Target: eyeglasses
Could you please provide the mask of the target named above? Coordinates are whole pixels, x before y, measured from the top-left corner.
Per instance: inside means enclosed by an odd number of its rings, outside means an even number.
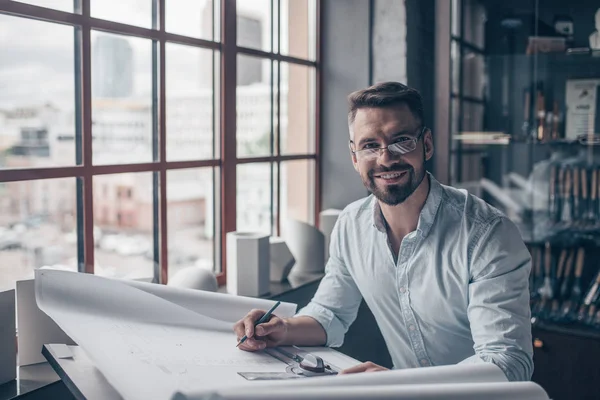
[[[354,142],[350,139],[350,149],[352,153],[356,155],[357,158],[364,159],[374,159],[379,157],[385,149],[390,151],[391,155],[401,155],[409,153],[415,150],[418,142],[427,129],[424,125],[418,136],[414,138],[409,138],[405,137],[396,142],[390,144],[386,146],[380,147],[375,143],[368,143],[363,146],[363,148],[357,150],[353,150]]]

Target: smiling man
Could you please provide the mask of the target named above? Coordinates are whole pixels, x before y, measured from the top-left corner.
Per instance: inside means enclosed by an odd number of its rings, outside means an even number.
[[[283,319],[273,316],[269,322],[253,327],[254,322],[264,314],[264,310],[254,310],[234,326],[239,339],[245,334],[250,338],[240,348],[251,351],[278,345],[315,345],[340,346],[348,329],[355,319],[361,300],[365,300],[375,317],[391,355],[395,369],[462,363],[491,362],[500,367],[510,381],[530,380],[533,370],[528,278],[531,267],[530,255],[513,223],[504,215],[480,199],[464,191],[440,184],[424,167],[434,152],[432,131],[425,126],[421,96],[416,90],[395,82],[385,82],[351,94],[348,120],[350,135],[349,147],[353,166],[372,195],[348,205],[340,215],[332,234],[330,253],[325,275],[312,301],[293,318]],[[380,366],[367,362],[345,371],[347,373],[384,370]]]

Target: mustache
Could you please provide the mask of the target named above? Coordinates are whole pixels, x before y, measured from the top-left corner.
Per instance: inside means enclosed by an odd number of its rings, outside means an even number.
[[[374,175],[379,174],[387,173],[400,172],[409,172],[414,168],[410,165],[406,164],[396,164],[390,167],[382,167],[375,169],[373,169],[369,171],[369,176],[373,177]]]

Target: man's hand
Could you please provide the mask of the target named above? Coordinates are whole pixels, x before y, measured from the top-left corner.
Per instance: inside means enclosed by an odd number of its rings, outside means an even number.
[[[339,374],[348,374],[366,372],[373,372],[389,370],[386,368],[378,365],[372,362],[365,362],[341,371]]]
[[[253,351],[261,350],[267,347],[275,347],[281,344],[287,335],[288,328],[286,322],[272,313],[269,321],[258,325],[255,330],[254,323],[259,320],[267,311],[255,309],[251,311],[242,319],[237,322],[234,326],[234,330],[237,335],[238,342],[246,334],[247,340],[239,346],[240,350]]]

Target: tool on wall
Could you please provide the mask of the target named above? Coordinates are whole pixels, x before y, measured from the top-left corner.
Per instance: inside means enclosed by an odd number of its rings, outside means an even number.
[[[573,315],[573,314],[578,308],[582,295],[582,287],[581,277],[583,272],[585,251],[583,247],[579,247],[577,251],[575,267],[575,273],[570,295],[569,299],[564,302],[563,309],[563,317],[567,318]],[[576,319],[577,315],[576,317],[572,319]]]
[[[554,164],[550,169],[549,195],[549,203],[548,207],[550,219],[557,223],[556,216],[558,212],[558,204],[559,199],[557,195],[557,189],[556,185],[557,175],[557,168]]]
[[[593,215],[591,215],[591,208],[588,202],[588,172],[585,167],[580,169],[581,181],[581,197],[582,219],[589,220],[593,219]]]
[[[571,200],[570,202],[571,196],[571,169],[564,169],[564,183],[563,202],[563,206],[561,220],[566,223],[570,223],[572,220],[572,213]]]
[[[546,242],[545,248],[544,261],[544,280],[543,286],[539,289],[539,293],[542,298],[546,300],[552,299],[553,295],[553,288],[551,275],[552,259],[551,247],[549,242]]]
[[[560,319],[560,295],[559,297],[561,281],[565,268],[567,257],[568,252],[566,248],[562,249],[559,257],[553,289],[553,296],[550,314],[548,318],[555,320]]]
[[[569,249],[567,258],[565,264],[565,268],[564,272],[561,286],[560,291],[560,299],[565,300],[568,298],[570,291],[569,291],[571,280],[570,281],[573,263],[574,255],[574,251]]]
[[[580,211],[580,181],[579,183],[580,177],[580,170],[576,166],[573,170],[573,189],[571,198],[572,198],[573,209],[572,210],[572,220],[579,222],[581,214]]]

